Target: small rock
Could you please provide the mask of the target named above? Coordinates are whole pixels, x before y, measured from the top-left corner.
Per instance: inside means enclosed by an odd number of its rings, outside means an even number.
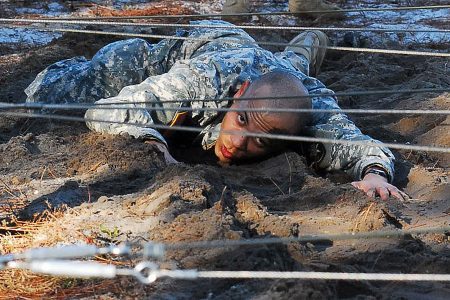
[[[101,203],[105,203],[109,201],[109,198],[106,196],[101,196],[98,198],[98,202]]]
[[[308,242],[307,244],[306,242],[306,245],[309,249],[314,250],[315,248],[315,247],[312,243]]]
[[[11,184],[16,185],[20,185],[23,180],[19,180],[21,179],[16,176],[14,176],[11,180]]]
[[[150,197],[151,200],[147,202],[145,206],[143,207],[142,212],[143,215],[154,215],[158,213],[170,205],[171,201],[171,200],[173,196],[171,192],[166,192],[161,194],[155,193],[153,193]],[[158,196],[154,198],[152,196]]]
[[[29,141],[33,139],[34,137],[33,133],[30,133],[26,134],[23,138],[23,140],[28,142]]]

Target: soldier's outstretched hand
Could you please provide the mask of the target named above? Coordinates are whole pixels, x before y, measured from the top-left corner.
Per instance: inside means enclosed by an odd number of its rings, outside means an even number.
[[[392,196],[400,200],[405,200],[411,198],[407,194],[401,191],[396,187],[387,182],[386,178],[376,174],[370,173],[364,176],[363,180],[359,181],[352,182],[352,185],[358,189],[366,193],[370,197],[374,197],[379,196],[383,200],[388,200],[390,196]]]
[[[174,164],[179,163],[170,153],[166,145],[160,142],[152,140],[145,141],[146,144],[150,144],[156,147],[164,156],[165,162],[168,164]]]

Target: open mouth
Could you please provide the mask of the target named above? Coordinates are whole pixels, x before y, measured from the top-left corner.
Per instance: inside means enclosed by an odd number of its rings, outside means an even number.
[[[221,147],[221,152],[224,157],[228,159],[230,159],[234,156],[233,155],[230,151],[229,153],[228,149],[224,146]]]

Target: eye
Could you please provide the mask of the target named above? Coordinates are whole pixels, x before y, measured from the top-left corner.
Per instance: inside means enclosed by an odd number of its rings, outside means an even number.
[[[259,137],[255,137],[255,143],[260,147],[265,147],[265,143],[263,139]]]
[[[238,123],[241,125],[245,125],[245,118],[242,114],[238,114],[237,119]]]

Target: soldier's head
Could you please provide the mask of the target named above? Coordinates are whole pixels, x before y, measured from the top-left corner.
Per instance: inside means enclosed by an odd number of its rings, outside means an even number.
[[[221,163],[227,163],[262,157],[282,149],[286,145],[279,140],[256,137],[246,136],[245,132],[293,135],[299,134],[310,122],[310,113],[274,112],[270,112],[270,109],[277,108],[307,109],[311,108],[311,98],[305,97],[308,93],[301,80],[291,74],[281,71],[275,71],[264,75],[251,83],[244,84],[234,97],[235,101],[230,108],[237,110],[241,109],[244,111],[228,111],[225,115],[221,127],[221,132],[215,146],[215,153]],[[267,112],[246,112],[245,109],[267,109]],[[254,100],[239,100],[239,98],[257,98]],[[297,96],[299,98],[281,98]]]

